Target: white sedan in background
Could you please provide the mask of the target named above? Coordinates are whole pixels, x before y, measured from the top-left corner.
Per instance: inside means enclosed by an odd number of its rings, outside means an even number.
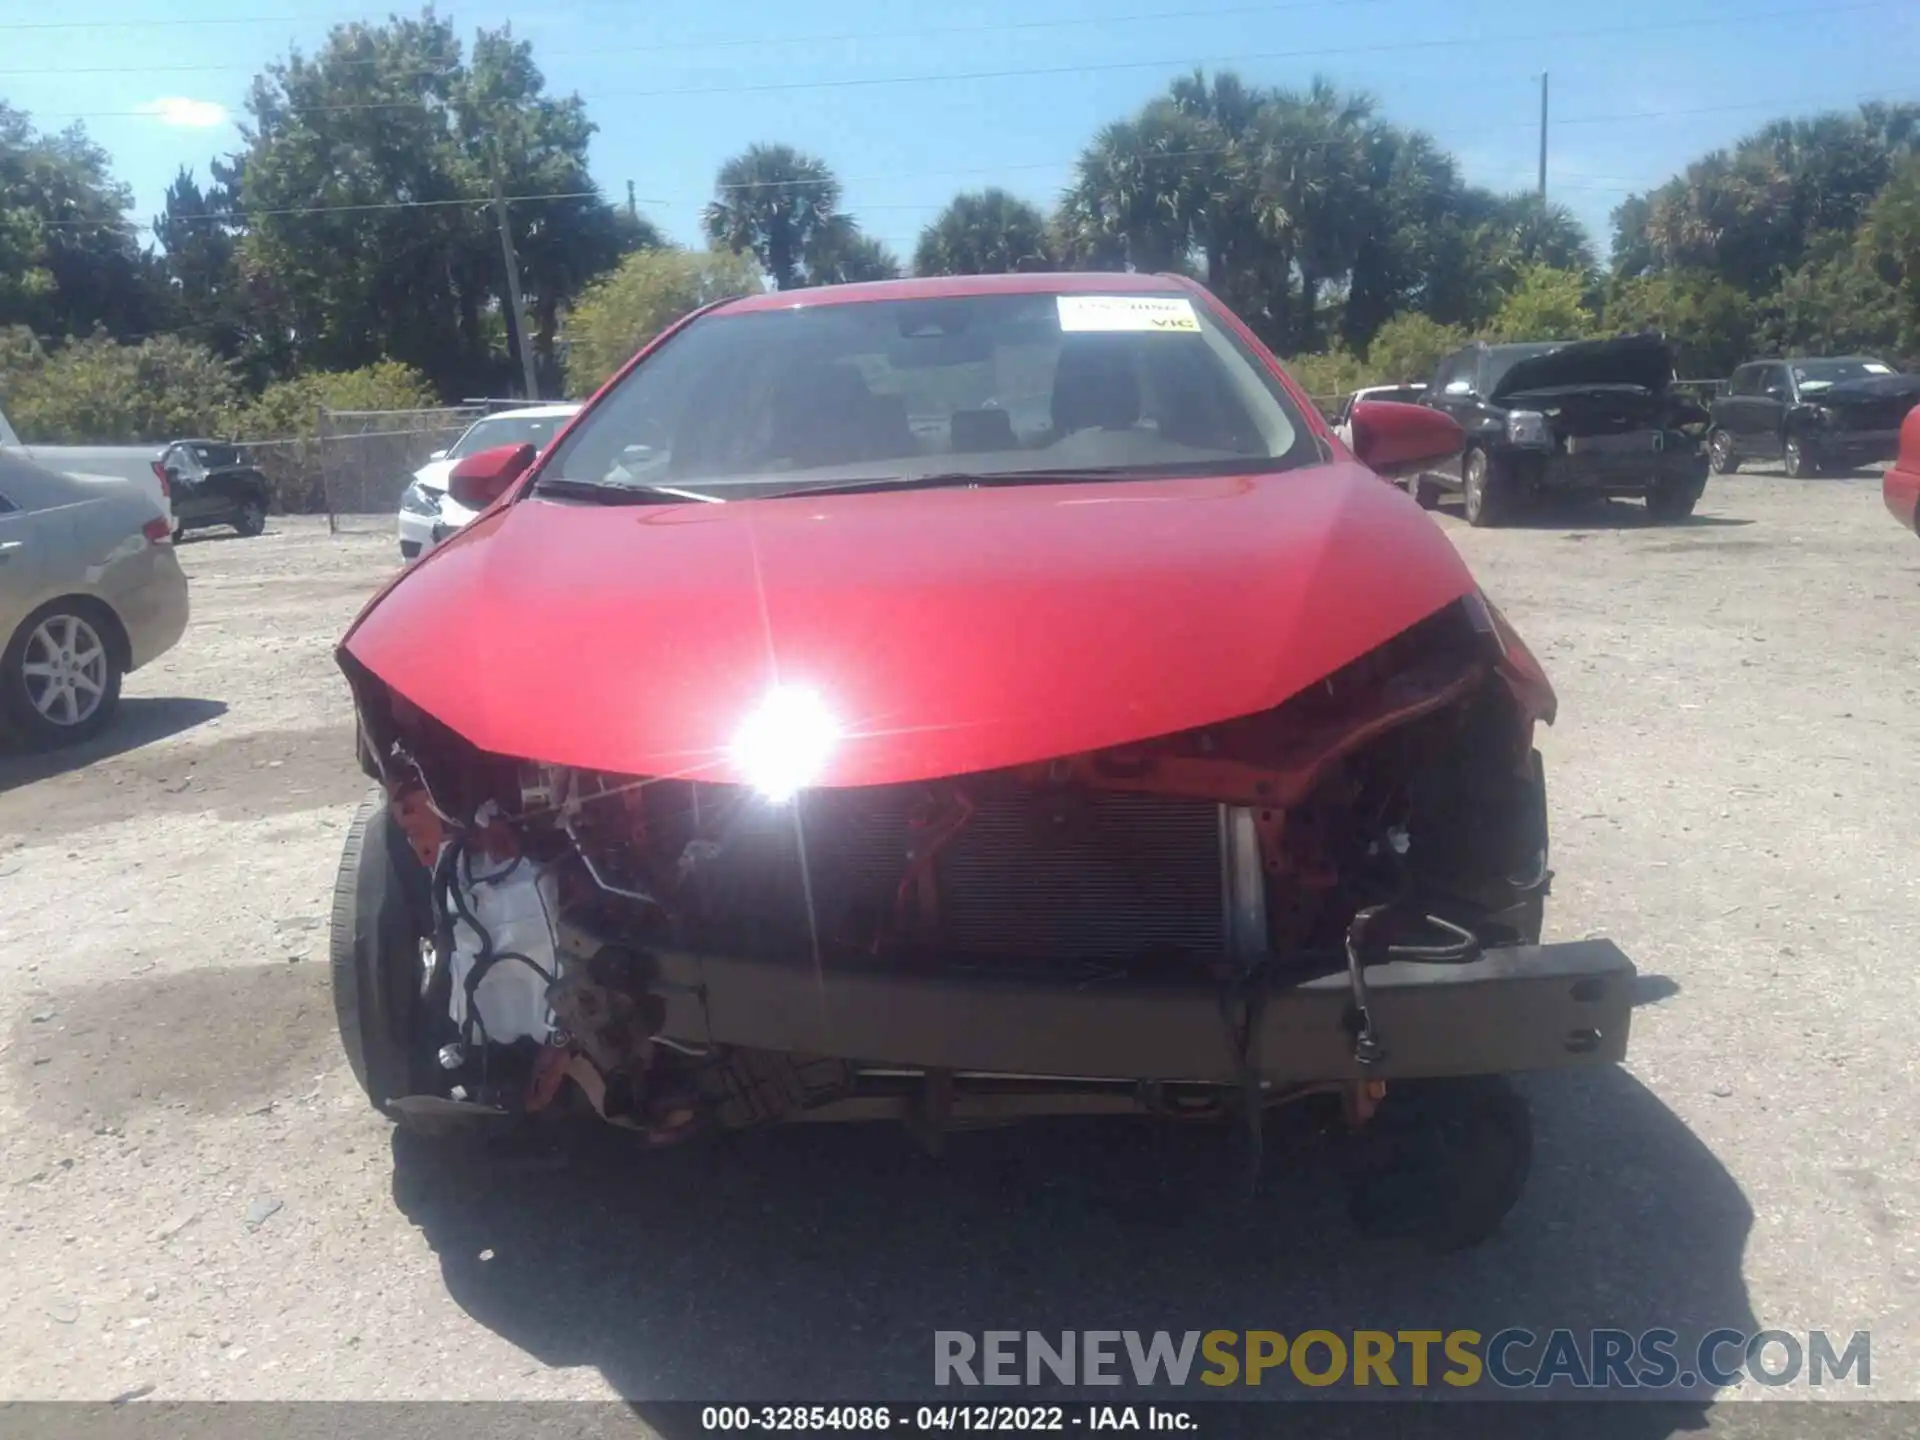
[[[577,402],[503,410],[475,421],[450,448],[437,452],[415,474],[402,498],[398,520],[398,537],[402,560],[412,560],[432,549],[476,516],[448,494],[449,476],[459,460],[474,453],[506,445],[531,444],[542,451],[581,407]]]

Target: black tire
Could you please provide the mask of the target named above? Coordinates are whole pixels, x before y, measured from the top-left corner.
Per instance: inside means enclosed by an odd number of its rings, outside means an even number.
[[[49,749],[80,743],[101,733],[116,713],[127,661],[125,637],[114,614],[101,602],[79,597],[49,602],[25,617],[0,655],[0,723],[31,749]],[[40,667],[58,665],[57,673],[49,675]]]
[[[1783,458],[1785,473],[1791,478],[1806,478],[1819,473],[1818,457],[1809,446],[1805,445],[1799,435],[1789,433],[1783,441]]]
[[[1723,429],[1716,428],[1710,432],[1708,439],[1708,451],[1710,468],[1714,474],[1725,475],[1737,472],[1740,462],[1733,452],[1733,443],[1730,435]]]
[[[1439,509],[1445,488],[1438,482],[1421,475],[1415,482],[1413,494],[1418,504],[1424,509],[1431,511]]]
[[[1532,1161],[1532,1132],[1529,1106],[1503,1076],[1472,1076],[1391,1083],[1377,1114],[1348,1138],[1345,1178],[1350,1216],[1363,1234],[1376,1239],[1410,1239],[1439,1254],[1477,1246],[1494,1234],[1524,1192]]]
[[[421,1034],[421,941],[426,931],[430,878],[392,817],[383,792],[376,788],[356,811],[348,830],[336,878],[330,940],[331,980],[339,1033],[353,1074],[375,1108],[384,1110],[389,1101],[416,1092]]]
[[[1657,522],[1665,523],[1679,521],[1691,516],[1703,492],[1700,487],[1687,482],[1668,481],[1655,484],[1645,496],[1645,505],[1649,517]]]
[[[266,527],[267,509],[266,504],[256,497],[249,497],[242,502],[232,521],[233,528],[239,535],[250,538],[260,535]]]
[[[1469,447],[1462,456],[1463,505],[1466,522],[1474,528],[1494,527],[1504,523],[1509,509],[1509,487],[1485,450],[1477,447]]]

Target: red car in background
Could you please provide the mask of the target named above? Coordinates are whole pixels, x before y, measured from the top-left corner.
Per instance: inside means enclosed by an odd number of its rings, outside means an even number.
[[[463,459],[453,494],[485,513],[371,601],[340,645],[374,791],[351,827],[336,893],[332,967],[343,1043],[370,1100],[403,1120],[590,1112],[654,1143],[787,1120],[901,1119],[931,1144],[947,1129],[1035,1114],[1147,1113],[1259,1135],[1266,1112],[1288,1102],[1325,1108],[1358,1221],[1449,1248],[1485,1237],[1518,1198],[1530,1162],[1530,1121],[1507,1072],[1616,1063],[1625,1053],[1634,967],[1609,942],[1539,943],[1549,858],[1543,773],[1533,734],[1556,706],[1543,672],[1432,520],[1381,475],[1407,474],[1458,453],[1459,427],[1428,408],[1356,404],[1348,450],[1250,332],[1203,288],[1177,276],[1031,274],[904,281],[759,295],[709,306],[652,343],[539,457],[526,445]]]
[[[1920,535],[1920,407],[1915,407],[1906,414],[1900,430],[1898,455],[1883,475],[1883,498],[1889,511],[1903,525]]]

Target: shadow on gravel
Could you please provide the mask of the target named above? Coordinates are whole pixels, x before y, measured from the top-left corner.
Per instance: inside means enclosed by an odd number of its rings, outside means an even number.
[[[1531,1188],[1499,1237],[1480,1250],[1441,1258],[1359,1239],[1318,1163],[1272,1150],[1261,1195],[1246,1203],[1242,1154],[1223,1132],[1107,1122],[1049,1123],[951,1136],[944,1160],[922,1156],[898,1127],[795,1127],[651,1156],[598,1145],[553,1168],[513,1168],[397,1134],[394,1198],[437,1253],[451,1297],[476,1320],[548,1366],[593,1366],[651,1422],[646,1400],[1047,1399],[1041,1392],[933,1389],[934,1329],[1137,1330],[1428,1328],[1672,1327],[1687,1345],[1716,1325],[1755,1330],[1740,1267],[1752,1215],[1733,1178],[1665,1106],[1621,1069],[1535,1081],[1536,1161]],[[1627,1406],[1611,1434],[1665,1437],[1676,1427],[1667,1407]],[[1078,1397],[1119,1403],[1152,1396],[1130,1385]],[[1258,1398],[1260,1390],[1207,1391],[1190,1381],[1184,1398]]]
[[[1640,502],[1603,499],[1597,501],[1548,503],[1526,509],[1506,520],[1499,528],[1523,530],[1564,530],[1583,531],[1618,530],[1681,531],[1747,527],[1756,522],[1747,518],[1697,514],[1674,520],[1660,521],[1652,519]],[[1451,509],[1458,515],[1457,502]]]
[[[0,784],[0,835],[9,832],[32,844],[141,816],[211,812],[225,819],[245,821],[354,803],[366,793],[367,781],[354,762],[354,736],[350,721],[308,728],[209,734],[194,745],[99,756],[94,764],[62,774],[28,777],[52,782],[43,790],[9,796]]]
[[[285,1095],[295,1079],[331,1064],[337,1045],[325,955],[326,931],[317,917],[303,921],[302,943],[313,952],[299,965],[274,956],[269,963],[154,973],[34,997],[14,1018],[6,1057],[12,1089],[31,1118],[63,1132],[118,1125],[144,1112],[177,1108],[197,1116],[238,1114]]]
[[[86,743],[56,750],[26,751],[0,741],[0,793],[88,766],[183,732],[225,714],[228,708],[224,701],[174,697],[158,698],[123,698],[117,714],[103,734]]]

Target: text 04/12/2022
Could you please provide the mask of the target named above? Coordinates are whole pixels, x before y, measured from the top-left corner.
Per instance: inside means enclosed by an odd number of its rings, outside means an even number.
[[[1297,1385],[1308,1387],[1460,1388],[1695,1391],[1754,1384],[1770,1388],[1840,1384],[1871,1386],[1871,1346],[1869,1333],[1712,1330],[1687,1343],[1674,1330],[1546,1330],[1510,1327],[1488,1332],[1478,1330],[1230,1331],[935,1332],[935,1383],[942,1386],[1228,1386]]]

